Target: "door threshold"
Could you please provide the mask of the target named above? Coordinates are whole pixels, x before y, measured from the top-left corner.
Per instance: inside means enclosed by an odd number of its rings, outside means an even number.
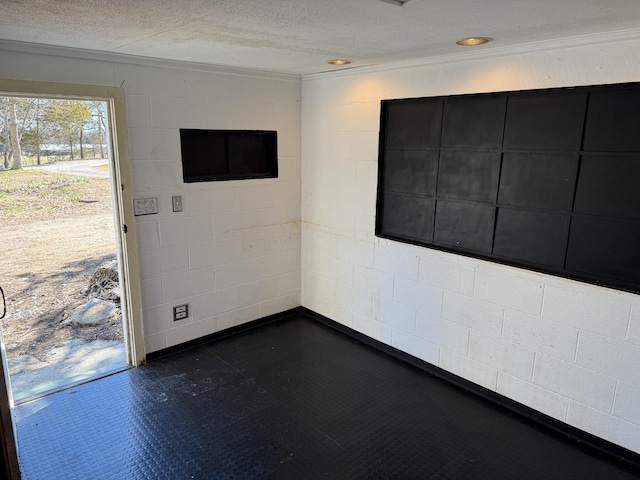
[[[98,369],[85,372],[79,375],[52,382],[45,383],[31,389],[22,391],[13,395],[13,404],[16,406],[41,398],[45,396],[72,388],[82,384],[87,383],[110,376],[117,373],[127,370],[133,366],[126,363],[121,363]]]

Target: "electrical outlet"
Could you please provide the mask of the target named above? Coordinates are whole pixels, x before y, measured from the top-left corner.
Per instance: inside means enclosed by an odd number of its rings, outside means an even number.
[[[180,196],[173,196],[172,199],[172,204],[173,212],[182,212],[183,208],[182,197]]]
[[[173,315],[174,321],[182,320],[186,318],[188,318],[189,314],[188,309],[188,304],[185,304],[173,307]]]
[[[156,214],[159,212],[158,207],[158,201],[157,197],[151,197],[147,198],[134,199],[134,215],[137,216],[143,215]]]

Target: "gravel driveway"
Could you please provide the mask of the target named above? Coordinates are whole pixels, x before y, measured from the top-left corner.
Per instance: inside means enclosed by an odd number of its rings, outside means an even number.
[[[98,169],[97,167],[109,164],[107,159],[93,159],[91,160],[81,160],[58,162],[40,166],[27,166],[23,169],[37,169],[54,172],[82,176],[105,178],[109,178],[110,175],[108,170]]]

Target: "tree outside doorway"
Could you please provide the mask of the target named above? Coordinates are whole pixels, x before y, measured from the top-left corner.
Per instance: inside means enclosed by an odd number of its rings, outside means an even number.
[[[0,97],[0,152],[2,156],[0,170],[20,170],[25,166],[51,163],[69,160],[79,160],[93,158],[107,158],[107,120],[104,102],[92,101],[18,97]]]

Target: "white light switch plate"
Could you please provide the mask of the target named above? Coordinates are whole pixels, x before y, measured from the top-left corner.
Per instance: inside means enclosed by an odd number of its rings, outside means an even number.
[[[182,212],[183,208],[182,200],[182,196],[173,196],[172,199],[172,204],[173,212]]]

